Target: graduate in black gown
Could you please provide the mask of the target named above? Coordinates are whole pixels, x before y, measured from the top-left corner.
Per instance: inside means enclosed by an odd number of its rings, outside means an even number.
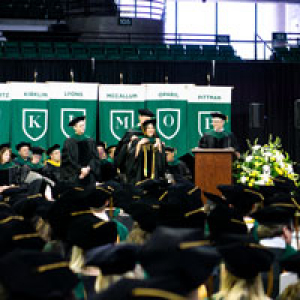
[[[42,158],[43,154],[45,151],[43,148],[39,147],[33,147],[31,148],[32,156],[28,165],[29,166],[31,170],[36,172],[41,173],[42,169],[43,169],[44,165],[42,161]]]
[[[12,161],[12,151],[8,143],[0,145],[0,195],[5,191],[6,194],[14,194],[16,195],[22,193],[31,194],[35,194],[40,192],[41,188],[42,180],[35,180],[30,183],[25,183],[27,177],[30,172],[29,166],[25,165],[21,166]]]
[[[15,163],[21,166],[26,165],[28,165],[30,162],[30,151],[31,147],[30,143],[23,141],[16,145],[16,149],[18,152],[14,160]]]
[[[184,162],[179,159],[175,157],[175,153],[176,149],[172,147],[165,147],[166,159],[167,163],[166,168],[166,173],[171,175],[172,176],[171,181],[174,180],[174,181],[187,180],[192,181],[192,174],[185,162]]]
[[[204,134],[201,138],[198,145],[201,148],[229,148],[231,147],[235,149],[237,157],[238,155],[239,157],[239,147],[236,138],[232,132],[225,130],[224,126],[227,119],[227,116],[221,113],[217,113],[212,113],[211,112],[213,129],[205,133]]]
[[[87,185],[94,184],[98,181],[101,181],[101,161],[100,161],[95,141],[91,138],[85,135],[85,129],[86,125],[85,116],[81,116],[74,119],[68,125],[73,127],[75,133],[69,138],[65,140],[62,151],[61,175],[61,179],[65,184],[76,185]]]
[[[147,179],[155,179],[164,178],[166,169],[165,148],[161,141],[157,138],[155,124],[156,126],[156,119],[151,119],[146,121],[142,124],[141,129],[143,133],[143,136],[136,138],[129,144],[128,149],[128,153],[126,163],[126,177],[128,182],[135,184],[140,181]]]
[[[151,110],[147,109],[139,109],[138,112],[139,116],[138,114],[139,123],[134,127],[130,129],[125,133],[123,137],[119,142],[116,148],[114,155],[114,159],[116,167],[120,170],[121,173],[126,173],[125,166],[127,158],[127,153],[129,143],[133,141],[133,140],[142,136],[143,136],[143,133],[141,127],[144,122],[153,118],[154,114]]]
[[[60,181],[60,175],[61,157],[60,145],[56,144],[48,148],[48,149],[46,153],[49,157],[42,171],[43,175],[54,181],[56,183]]]

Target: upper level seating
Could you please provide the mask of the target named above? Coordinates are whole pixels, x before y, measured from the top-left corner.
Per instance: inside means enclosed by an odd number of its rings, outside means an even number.
[[[232,61],[241,60],[235,53],[234,49],[229,45],[224,46],[212,45],[177,45],[155,44],[115,44],[93,43],[67,42],[29,42],[2,42],[0,49],[0,57],[5,58],[39,58],[78,59],[88,59],[93,57],[100,60],[159,60],[163,61],[178,60],[188,61],[199,60],[213,60]]]

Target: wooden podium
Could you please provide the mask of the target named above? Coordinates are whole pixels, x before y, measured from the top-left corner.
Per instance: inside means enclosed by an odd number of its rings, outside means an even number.
[[[217,188],[218,185],[223,184],[232,184],[232,165],[234,150],[233,148],[217,149],[211,149],[195,148],[192,150],[195,155],[195,184],[200,187],[202,191],[209,192],[215,194],[222,195]],[[204,200],[205,201],[206,199],[204,195],[202,195]]]

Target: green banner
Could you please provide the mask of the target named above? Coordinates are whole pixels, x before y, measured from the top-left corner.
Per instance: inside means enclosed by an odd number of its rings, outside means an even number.
[[[10,91],[11,99],[11,132],[12,134],[11,139],[13,150],[15,145],[21,141],[26,141],[31,143],[31,145],[47,148],[48,144],[47,136],[48,130],[48,107],[49,99],[47,85],[42,83],[11,82],[8,86]]]
[[[0,140],[0,144],[10,142],[11,124],[11,102],[9,89],[7,84],[0,84],[0,125],[1,131]]]
[[[62,146],[66,138],[74,134],[73,128],[68,126],[69,122],[74,118],[82,115],[86,116],[86,134],[91,137],[96,138],[96,124],[97,106],[98,84],[80,83],[50,82],[48,85],[50,93],[50,102],[49,106],[50,114],[50,131],[49,144],[52,145],[57,143]]]
[[[188,151],[187,146],[187,115],[188,85],[162,84],[150,84],[146,86],[146,106],[155,113],[157,120],[157,131],[161,139],[165,144],[167,146],[171,146],[176,148],[179,157]]]
[[[127,130],[134,127],[138,122],[138,109],[144,108],[145,91],[145,87],[141,85],[99,85],[99,109],[100,131],[100,139],[110,145],[117,144]]]
[[[228,116],[228,120],[225,124],[225,129],[231,130],[231,87],[209,86],[189,86],[188,114],[187,121],[188,141],[187,145],[188,149],[197,148],[199,140],[204,133],[212,128],[212,121],[210,113],[215,112],[221,112]]]

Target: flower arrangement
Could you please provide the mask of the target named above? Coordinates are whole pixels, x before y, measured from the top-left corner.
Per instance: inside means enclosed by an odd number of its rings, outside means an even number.
[[[240,159],[234,162],[233,171],[234,175],[236,178],[237,183],[244,184],[253,187],[264,185],[273,185],[273,179],[279,176],[287,177],[292,180],[298,185],[297,182],[300,176],[294,172],[293,163],[287,153],[282,150],[281,140],[278,137],[273,141],[270,135],[268,144],[263,145],[259,145],[256,139],[253,146],[248,140],[249,150],[240,157]]]

